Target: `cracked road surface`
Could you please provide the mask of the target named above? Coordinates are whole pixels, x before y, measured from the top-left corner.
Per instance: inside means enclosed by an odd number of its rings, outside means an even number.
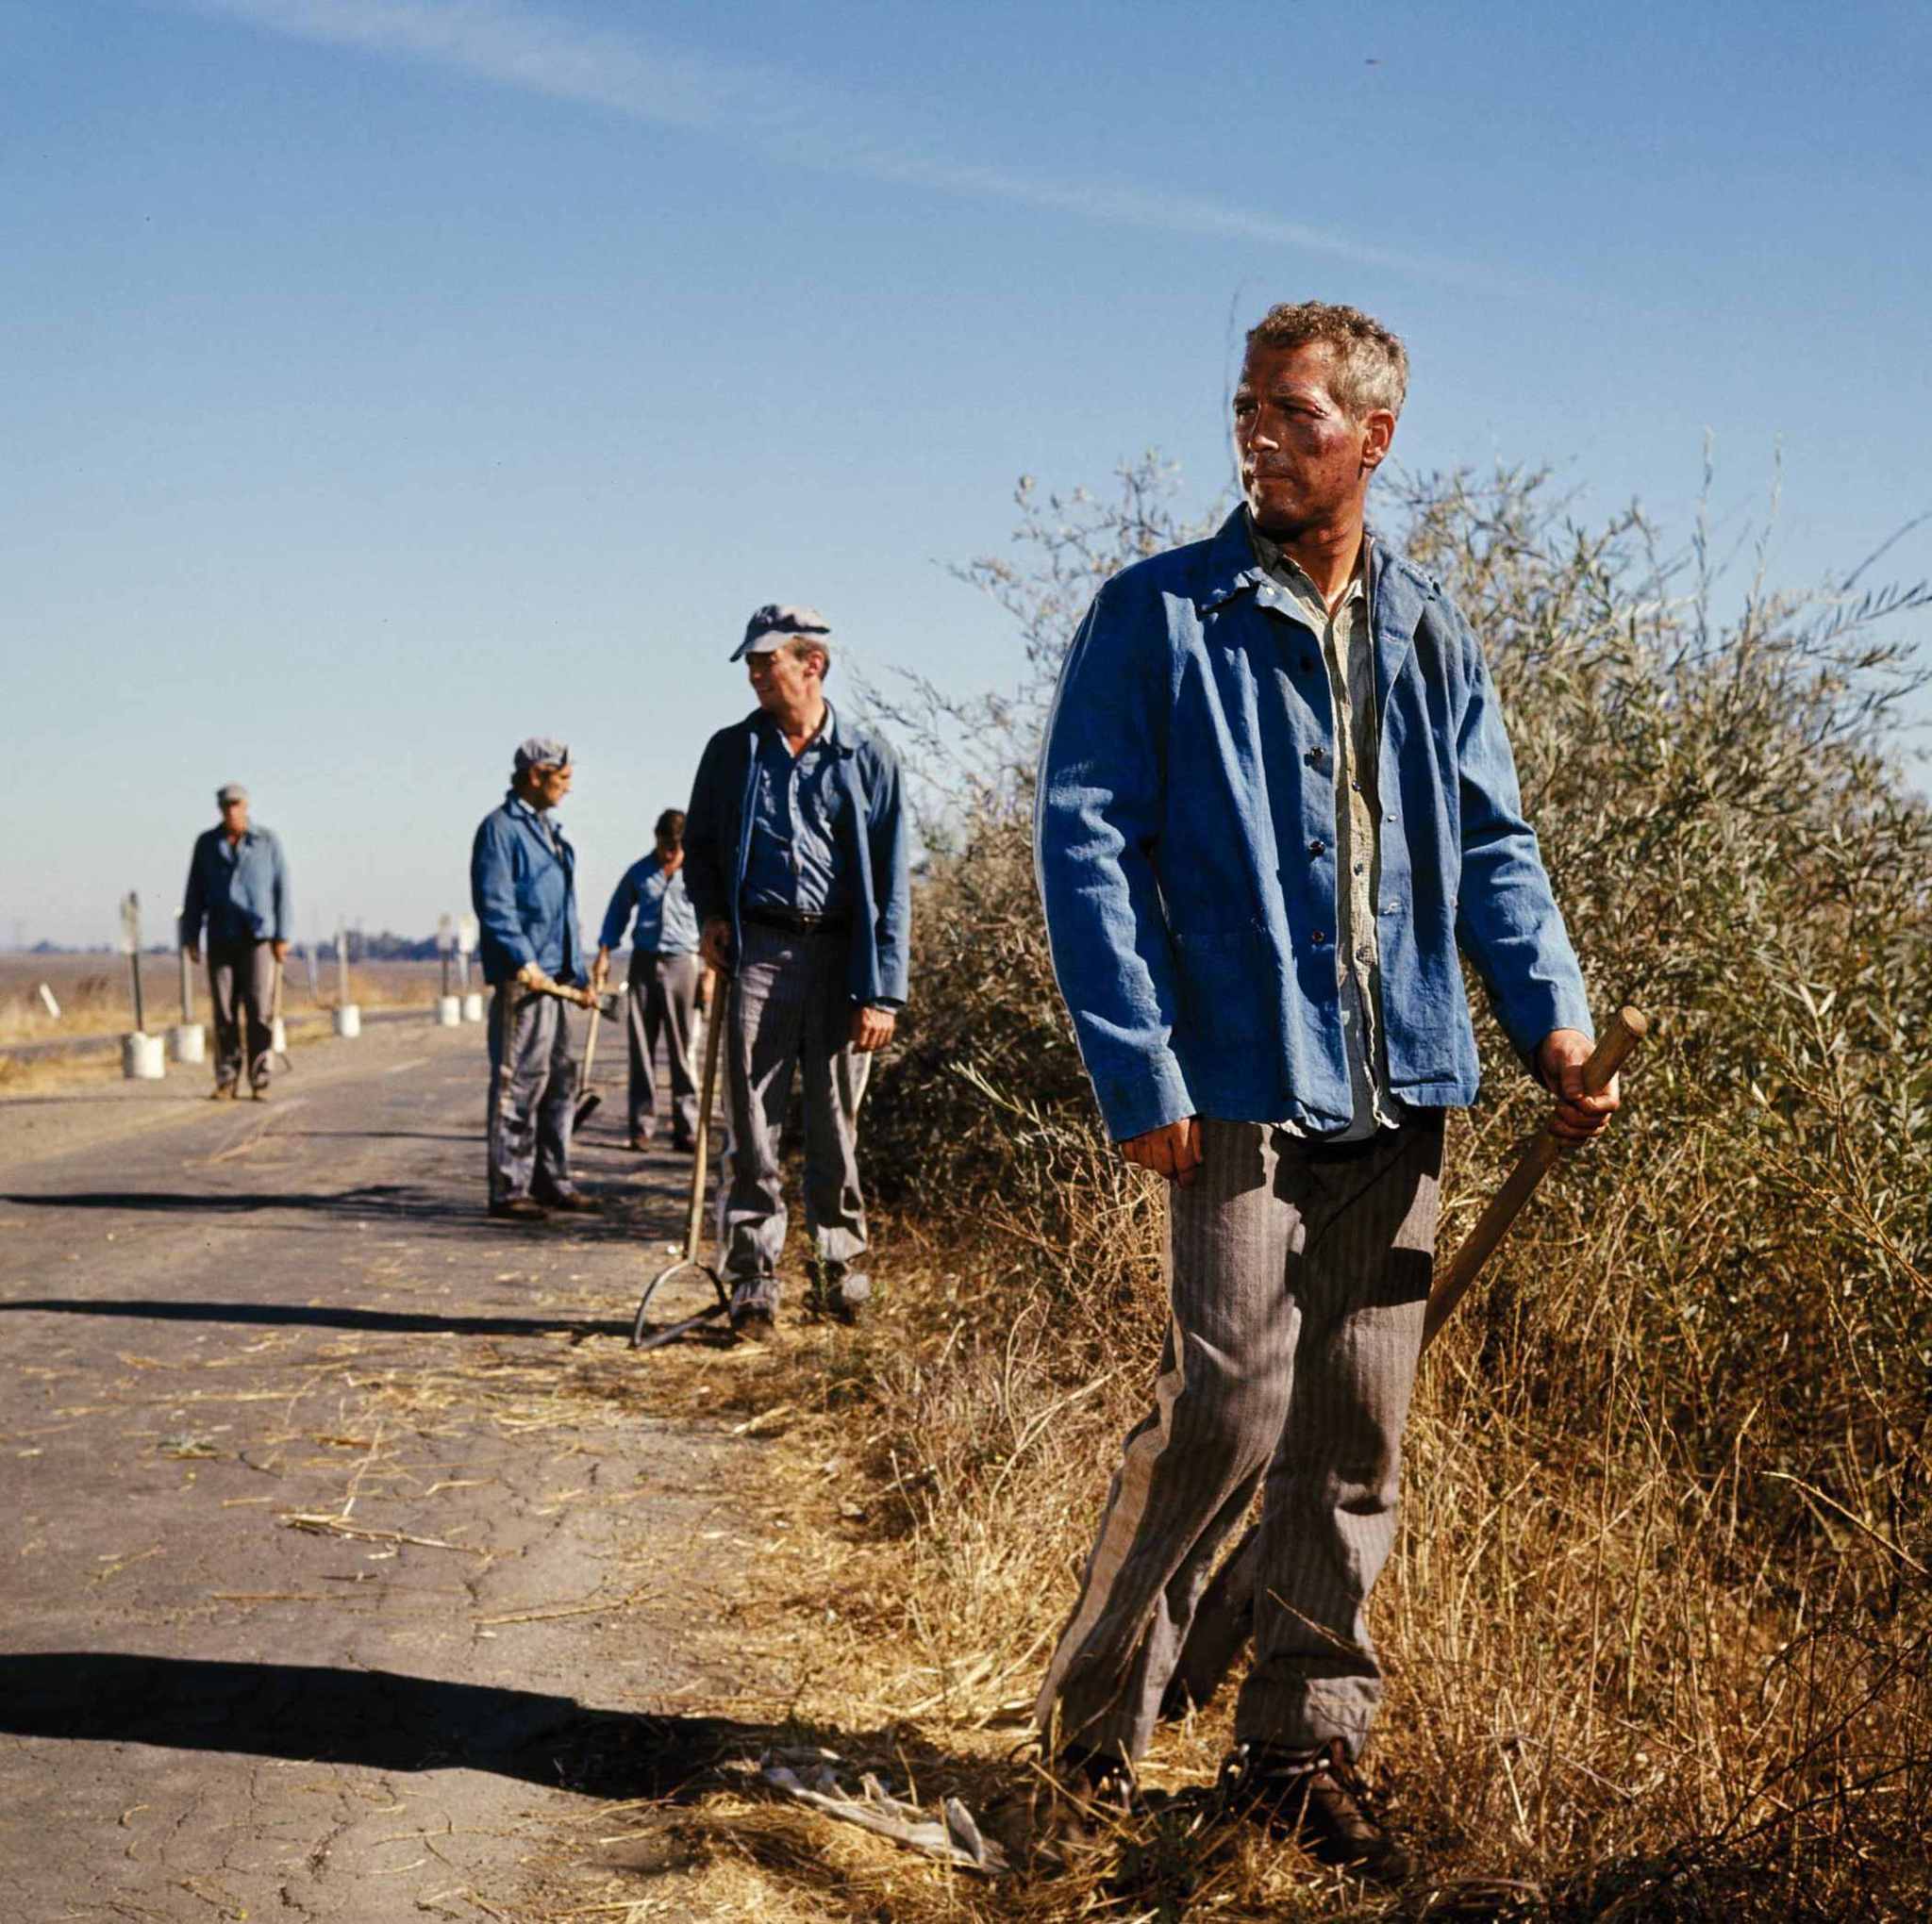
[[[196,1073],[0,1103],[0,1454],[8,1491],[0,1581],[0,1916],[9,1924],[127,1920],[517,1918],[533,1916],[534,1866],[594,1800],[634,1796],[651,1775],[642,1713],[670,1714],[710,1684],[691,1632],[736,1593],[722,1476],[742,1443],[652,1415],[649,1367],[625,1342],[641,1280],[680,1228],[688,1161],[619,1151],[609,1095],[579,1160],[585,1186],[612,1203],[611,1218],[510,1226],[483,1217],[481,1036],[424,1022],[306,1048],[269,1105],[209,1103]],[[681,1915],[662,1885],[650,1915]]]

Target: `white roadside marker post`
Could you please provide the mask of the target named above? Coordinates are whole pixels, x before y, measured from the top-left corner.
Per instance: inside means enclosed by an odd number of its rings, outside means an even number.
[[[350,1000],[346,921],[339,917],[337,935],[337,953],[339,970],[339,1001],[334,1016],[334,1034],[344,1038],[354,1038],[360,1035],[360,1008]]]
[[[451,1027],[459,1025],[462,1020],[460,1000],[451,987],[451,960],[456,939],[453,917],[446,913],[440,916],[436,939],[440,962],[441,988],[437,1005],[437,1021],[440,1026]]]
[[[197,1064],[205,1060],[205,1028],[194,1019],[191,965],[186,943],[177,941],[181,1020],[171,1030],[168,1041],[169,1053],[177,1063]],[[177,933],[181,923],[177,917]]]
[[[470,958],[475,949],[481,926],[474,914],[458,917],[456,936],[460,973],[462,1020],[480,1023],[484,1019],[484,995],[471,987]]]
[[[158,1080],[165,1075],[165,1055],[162,1038],[146,1035],[144,1027],[144,1003],[140,962],[141,935],[139,895],[131,890],[121,904],[122,946],[130,962],[135,1028],[123,1036],[123,1070],[125,1079]]]

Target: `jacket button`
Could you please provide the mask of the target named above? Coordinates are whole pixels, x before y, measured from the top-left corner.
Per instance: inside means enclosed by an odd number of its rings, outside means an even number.
[[[1320,768],[1324,759],[1324,752],[1318,747],[1307,751],[1305,755],[1305,760],[1310,768]]]
[[[1328,938],[1325,931],[1318,929],[1311,931],[1310,938],[1311,942],[1314,946],[1321,946],[1325,944]]]
[[[1308,854],[1317,858],[1325,853],[1326,845],[1324,841],[1319,838],[1311,838],[1307,845]]]

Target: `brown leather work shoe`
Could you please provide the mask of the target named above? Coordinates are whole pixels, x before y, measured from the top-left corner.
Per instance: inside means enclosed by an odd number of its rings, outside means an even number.
[[[1259,1747],[1241,1747],[1223,1766],[1222,1789],[1229,1812],[1263,1826],[1274,1834],[1294,1842],[1315,1858],[1382,1885],[1401,1884],[1416,1868],[1411,1854],[1392,1839],[1373,1813],[1367,1786],[1349,1760],[1341,1741],[1337,1738],[1310,1760]]]
[[[544,1195],[541,1200],[541,1205],[549,1212],[597,1215],[603,1213],[603,1204],[599,1201],[575,1189]]]
[[[534,1222],[545,1220],[548,1213],[543,1206],[527,1195],[511,1197],[490,1203],[488,1214],[494,1219]]]

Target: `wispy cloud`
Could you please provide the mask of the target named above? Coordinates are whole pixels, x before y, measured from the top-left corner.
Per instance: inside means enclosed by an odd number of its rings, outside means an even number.
[[[417,60],[545,95],[601,107],[650,124],[724,135],[735,143],[823,171],[915,186],[963,197],[1003,201],[1101,223],[1236,240],[1439,278],[1468,279],[1471,271],[1456,263],[1394,252],[1357,239],[1207,197],[1167,192],[1123,181],[1044,177],[998,166],[908,151],[866,136],[867,102],[836,89],[774,69],[663,49],[638,38],[500,0],[179,0],[193,10],[306,41]]]

